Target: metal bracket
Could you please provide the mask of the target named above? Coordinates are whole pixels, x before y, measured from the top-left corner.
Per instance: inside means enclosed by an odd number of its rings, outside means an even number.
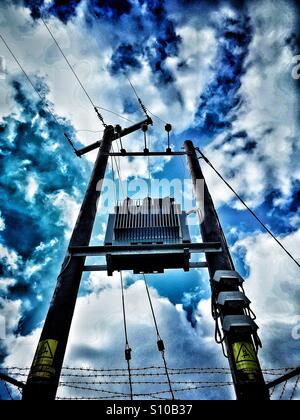
[[[217,299],[217,305],[222,306],[228,306],[229,308],[236,309],[245,308],[249,307],[249,306],[251,302],[250,301],[243,292],[239,291],[223,291],[225,292],[220,292]]]
[[[231,287],[236,285],[241,286],[244,281],[244,280],[240,275],[239,273],[233,270],[217,270],[214,275],[213,280],[214,282],[227,286]]]
[[[228,315],[224,317],[222,325],[223,331],[226,333],[230,332],[237,333],[250,333],[254,334],[257,332],[258,328],[257,324],[247,315]]]

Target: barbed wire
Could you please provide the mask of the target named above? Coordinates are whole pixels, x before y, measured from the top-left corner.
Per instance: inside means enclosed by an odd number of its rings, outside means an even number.
[[[177,393],[179,392],[194,391],[206,388],[211,388],[224,387],[232,385],[232,381],[227,383],[220,383],[204,385],[203,384],[195,387],[191,387],[179,388],[172,390]],[[125,396],[129,398],[130,394],[118,392],[110,391],[89,387],[85,387],[78,385],[60,385],[67,387],[67,388],[85,390],[83,391],[103,392],[112,394]],[[152,392],[144,393],[146,392],[140,393],[134,393],[131,395],[135,397],[150,396],[155,396],[167,393],[169,393],[169,392],[168,388],[167,390],[163,390]]]
[[[273,388],[272,386],[271,392],[269,394],[270,400],[273,395],[275,391],[276,387],[276,384]]]
[[[282,400],[285,392],[288,381],[289,380],[286,380],[283,385],[281,393],[279,397],[279,400]]]
[[[82,371],[105,372],[127,371],[127,368],[108,368],[110,369],[102,368],[80,367],[72,367],[66,366],[61,369],[64,370],[77,370]],[[220,367],[194,367],[172,368],[167,368],[172,371],[192,371],[196,370],[201,371],[226,371],[230,372],[230,368]],[[280,367],[278,368],[268,368],[262,369],[262,372],[287,371],[296,369],[294,367]],[[158,369],[156,370],[164,369],[164,366],[158,366],[154,365],[152,366],[132,368],[133,371],[142,371],[147,370]],[[0,369],[7,370],[15,370],[26,371],[30,370],[30,367],[6,366],[2,366]]]
[[[94,381],[65,381],[63,382],[59,382],[59,385],[64,385],[62,386],[71,385],[81,384],[86,385],[127,385],[128,381]],[[177,384],[206,384],[217,385],[221,383],[224,384],[230,385],[234,383],[230,382],[226,382],[206,381],[172,381],[172,383]],[[168,381],[132,381],[133,386],[134,385],[164,385],[168,384]]]
[[[59,384],[59,389],[66,388],[76,390],[81,390],[87,392],[96,392],[99,396],[80,396],[68,397],[60,396],[56,399],[116,399],[130,399],[131,397],[129,393],[111,389],[104,389],[108,386],[118,386],[128,385],[128,381],[118,380],[109,380],[106,378],[120,378],[128,376],[126,368],[113,368],[69,367],[63,367],[63,371],[61,375],[64,379]],[[230,374],[230,369],[221,367],[186,367],[184,368],[169,368],[171,376],[178,376],[178,380],[172,379],[173,386],[187,385],[173,390],[176,393],[200,390],[206,388],[218,388],[232,386],[233,382],[215,380],[214,375],[225,376]],[[132,377],[137,379],[144,378],[149,380],[135,380],[131,383],[135,385],[145,386],[149,385],[156,386],[166,386],[169,382],[158,380],[165,375],[163,366],[154,366],[132,368]],[[168,394],[169,389],[145,392],[136,392],[131,395],[134,397],[143,397],[160,399],[164,400],[169,399],[163,395]],[[9,367],[1,367],[0,370],[4,370],[16,376],[23,377],[27,376],[29,367],[7,366]],[[278,376],[295,368],[290,367],[280,367],[263,369],[264,375]],[[198,375],[210,375],[212,380],[183,380],[188,374],[196,379]],[[300,375],[296,379],[291,391],[290,400],[294,398],[299,385]],[[287,389],[288,381],[285,381],[278,398],[280,400],[284,398]],[[13,396],[8,385],[4,382],[5,388],[10,400]],[[270,397],[274,396],[275,386],[271,388]],[[79,380],[71,380],[76,377]]]
[[[300,376],[299,374],[296,380],[293,388],[292,391],[290,398],[290,400],[293,400],[294,397],[299,384]]]

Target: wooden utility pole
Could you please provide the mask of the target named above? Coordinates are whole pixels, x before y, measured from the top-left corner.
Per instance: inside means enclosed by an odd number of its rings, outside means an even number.
[[[191,141],[185,141],[184,146],[191,178],[198,208],[204,208],[204,214],[200,219],[200,226],[203,242],[220,242],[222,246],[222,252],[206,253],[206,257],[211,281],[213,315],[216,321],[220,321],[223,331],[223,340],[232,374],[237,400],[268,400],[269,396],[262,373],[257,354],[257,327],[250,315],[249,308],[250,301],[246,297],[242,288],[243,280],[235,270],[234,266],[220,222],[204,178],[195,149]],[[204,182],[204,194],[200,193],[199,182]]]
[[[78,292],[85,263],[86,256],[74,256],[68,252],[72,247],[85,246],[89,245],[96,215],[98,202],[101,192],[101,186],[103,181],[112,144],[121,135],[115,133],[113,126],[107,126],[102,140],[92,147],[100,147],[93,170],[77,220],[76,224],[71,237],[68,250],[60,273],[58,277],[56,286],[33,361],[27,381],[23,391],[23,400],[54,400],[56,395],[72,320]],[[123,130],[121,134],[124,136],[138,130],[145,124],[152,124],[152,119],[148,119]],[[86,150],[82,150],[79,155],[85,154]]]

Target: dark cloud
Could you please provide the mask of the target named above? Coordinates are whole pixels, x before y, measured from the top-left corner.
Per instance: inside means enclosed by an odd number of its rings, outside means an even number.
[[[12,115],[4,117],[0,125],[0,210],[5,223],[5,228],[0,234],[0,245],[11,252],[15,252],[19,257],[16,266],[9,264],[8,257],[1,261],[0,270],[4,278],[14,278],[16,283],[8,288],[8,298],[30,300],[30,306],[22,308],[23,318],[18,332],[23,334],[30,331],[41,319],[41,308],[46,306],[41,301],[48,298],[66,247],[65,233],[67,224],[62,220],[68,198],[75,197],[79,200],[87,178],[89,166],[84,160],[79,161],[67,146],[61,131],[47,110],[43,109],[40,100],[36,101],[16,79],[12,84],[14,91],[14,96],[20,115]],[[45,96],[49,92],[42,79],[35,79],[41,95]],[[74,138],[73,129],[66,120],[60,119],[62,128]]]
[[[175,27],[173,21],[169,18],[166,10],[164,1],[149,1],[139,0],[139,7],[134,7],[127,16],[123,18],[130,34],[137,33],[139,41],[131,42],[126,41],[126,33],[118,39],[116,39],[117,44],[111,58],[111,63],[109,67],[112,74],[123,73],[128,73],[131,71],[140,69],[142,60],[146,60],[149,64],[153,73],[154,84],[163,85],[172,85],[175,79],[172,73],[167,67],[165,63],[167,58],[177,55],[181,39],[176,33]],[[140,11],[143,7],[143,12]]]
[[[130,1],[126,0],[118,1],[120,0],[90,0],[88,3],[88,9],[89,13],[97,18],[103,18],[115,20],[119,19],[123,14],[129,14],[132,9],[132,5]]]
[[[247,4],[251,3],[252,0],[201,0],[203,1],[196,0],[169,0],[170,4],[175,3],[184,10],[192,9],[194,13],[196,11],[199,13],[203,12],[203,10],[215,10],[225,5],[235,8],[237,10],[241,10],[245,8]]]
[[[132,45],[124,43],[120,45],[113,54],[111,58],[110,70],[111,74],[116,74],[121,72],[126,73],[133,70],[141,69],[141,63],[140,58],[142,54],[142,50],[139,44]]]
[[[47,9],[46,8],[47,14],[49,14],[55,16],[60,19],[63,23],[67,23],[69,19],[75,16],[76,16],[77,11],[77,7],[81,2],[81,0],[54,0],[52,5]]]
[[[231,124],[235,117],[233,111],[238,109],[241,99],[238,93],[241,83],[241,77],[244,72],[244,61],[247,54],[252,35],[252,29],[249,17],[239,14],[239,17],[235,19],[227,17],[223,17],[216,27],[216,34],[219,44],[216,61],[214,68],[215,74],[213,81],[209,83],[200,97],[200,104],[196,113],[195,124],[199,127],[203,129],[204,134],[211,136],[231,127]]]

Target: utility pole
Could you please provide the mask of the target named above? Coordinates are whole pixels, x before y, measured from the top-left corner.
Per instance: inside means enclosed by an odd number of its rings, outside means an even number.
[[[102,182],[105,176],[107,164],[113,141],[120,137],[115,132],[113,126],[106,126],[102,140],[92,148],[100,147],[80,211],[69,243],[69,247],[60,272],[52,299],[26,384],[23,391],[23,400],[54,400],[56,395],[72,320],[78,292],[85,263],[86,256],[74,256],[68,251],[73,247],[89,245],[96,215],[98,202],[101,192]],[[151,118],[123,130],[122,136],[129,134],[141,128],[143,124],[152,124]]]
[[[257,327],[253,320],[249,308],[250,300],[245,296],[242,286],[243,280],[235,270],[234,266],[222,228],[210,194],[205,181],[193,143],[189,140],[184,142],[184,148],[187,155],[187,160],[198,208],[204,208],[204,215],[203,219],[199,217],[200,226],[203,242],[220,242],[222,246],[222,252],[206,253],[206,257],[211,281],[213,315],[216,321],[221,323],[223,334],[222,340],[226,353],[232,374],[237,400],[268,400],[269,396],[263,376],[257,355],[257,349],[259,341],[256,333]],[[204,197],[200,192],[200,182],[204,183]]]
[[[67,253],[60,273],[58,277],[56,287],[43,328],[40,339],[31,368],[26,385],[23,392],[23,400],[54,400],[56,393],[64,357],[72,319],[85,261],[85,257],[72,257]],[[73,233],[70,240],[70,246],[89,245],[97,209],[97,202],[100,196],[100,191],[97,191],[97,184],[104,178],[105,172],[114,134],[114,127],[108,126],[105,130],[103,138],[94,167]]]

